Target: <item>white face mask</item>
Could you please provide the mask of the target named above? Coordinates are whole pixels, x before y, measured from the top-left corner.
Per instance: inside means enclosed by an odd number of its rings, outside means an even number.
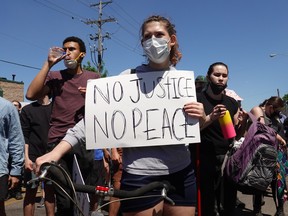
[[[157,38],[153,36],[153,37],[143,42],[143,48],[150,61],[157,63],[163,63],[168,58],[170,54],[170,50],[168,46],[168,44],[169,40],[162,38]]]
[[[79,59],[81,55],[83,55],[81,52],[78,57],[75,59],[66,60],[65,58],[64,63],[64,65],[69,69],[75,69],[77,67],[78,63],[78,59]]]
[[[71,69],[75,69],[76,68],[78,64],[77,60],[66,60],[65,58],[64,62],[64,66],[65,64],[66,68]]]

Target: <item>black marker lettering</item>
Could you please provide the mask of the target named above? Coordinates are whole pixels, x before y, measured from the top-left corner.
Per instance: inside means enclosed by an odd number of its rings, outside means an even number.
[[[141,113],[140,109],[136,108],[132,110],[132,114],[133,128],[134,139],[138,138],[136,136],[136,128],[139,126],[142,121],[142,111]],[[138,115],[135,114],[139,113],[138,114]]]
[[[105,112],[104,126],[103,128],[95,115],[94,116],[94,140],[96,144],[97,140],[97,132],[98,132],[97,128],[98,128],[97,126],[99,126],[99,129],[101,129],[101,130],[106,137],[109,138],[107,123],[107,112]]]
[[[131,96],[130,97],[130,98],[133,103],[137,103],[140,99],[140,91],[139,82],[138,81],[143,79],[141,78],[139,79],[131,80],[129,81],[132,82],[136,82],[136,86],[137,92],[136,90],[137,95],[136,96],[136,100],[133,100]],[[131,94],[133,92],[135,92],[131,90]]]
[[[113,135],[116,140],[120,140],[124,135],[126,131],[126,124],[127,126],[125,115],[119,110],[117,110],[113,112],[111,121],[111,125],[112,133]],[[122,130],[122,131],[119,136],[117,136],[115,128],[115,124],[116,124],[115,122],[117,122],[117,129],[119,131],[120,129],[120,125]],[[116,119],[116,114],[119,114],[120,117]],[[119,123],[120,122],[122,123]]]
[[[109,88],[109,87],[108,83],[106,83],[106,94],[103,93],[105,92],[102,92],[100,88],[97,87],[97,85],[94,85],[94,104],[98,103],[97,102],[97,92],[99,92],[99,94],[102,98],[107,104],[110,104]]]
[[[113,97],[116,102],[120,102],[122,100],[123,96],[123,88],[122,84],[118,81],[114,83],[113,88]],[[118,99],[117,97],[118,94]]]
[[[168,131],[170,135],[170,139],[172,139],[172,129],[170,123],[169,117],[166,109],[164,109],[163,112],[163,116],[162,121],[163,119],[162,126],[162,138],[166,137],[165,136],[165,129],[168,129]]]
[[[147,134],[146,135],[147,140],[152,140],[161,138],[158,136],[151,136],[150,138],[150,134],[152,133],[148,133],[154,131],[157,129],[153,128],[149,128],[149,119],[154,119],[150,117],[149,114],[151,112],[159,111],[159,109],[150,109],[146,110],[146,130],[143,132]]]

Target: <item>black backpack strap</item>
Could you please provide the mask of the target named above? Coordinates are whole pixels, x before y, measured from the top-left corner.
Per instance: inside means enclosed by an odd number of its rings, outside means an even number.
[[[130,74],[135,74],[136,73],[136,69],[131,69]]]
[[[277,197],[277,177],[273,179],[271,183],[272,195],[276,208],[276,210],[278,206]],[[277,175],[277,173],[274,174]]]

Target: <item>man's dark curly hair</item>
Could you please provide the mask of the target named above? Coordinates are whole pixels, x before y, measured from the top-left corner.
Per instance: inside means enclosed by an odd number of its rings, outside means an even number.
[[[67,37],[66,40],[65,38],[62,44],[64,45],[65,43],[70,42],[75,42],[79,44],[80,50],[81,52],[85,52],[86,54],[86,48],[85,44],[82,39],[79,38],[74,36],[69,36],[71,37]]]

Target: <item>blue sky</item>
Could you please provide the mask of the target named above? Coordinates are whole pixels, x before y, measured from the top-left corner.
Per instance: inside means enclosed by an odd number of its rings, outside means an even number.
[[[113,2],[104,7],[102,19],[106,19],[110,17],[115,18],[118,22],[108,22],[103,25],[103,34],[109,33],[111,38],[104,40],[104,52],[103,59],[110,76],[116,75],[128,68],[133,68],[140,64],[145,63],[139,41],[139,29],[142,22],[149,15],[158,14],[168,17],[176,26],[181,51],[183,55],[181,62],[177,65],[178,69],[194,71],[195,75],[206,74],[209,65],[217,61],[222,61],[229,65],[230,74],[228,88],[235,90],[244,100],[242,105],[247,111],[270,96],[277,95],[277,88],[281,97],[288,92],[288,42],[288,0],[282,0],[197,0],[184,0],[180,1],[164,0],[113,0]],[[38,70],[4,62],[7,61],[37,68],[41,68],[50,46],[61,46],[64,38],[73,35],[80,37],[85,41],[87,48],[87,54],[83,62],[91,61],[90,48],[98,43],[89,39],[98,31],[96,25],[88,25],[83,23],[89,19],[98,20],[98,8],[89,6],[99,1],[85,0],[6,0],[1,2],[0,15],[2,22],[0,32],[0,77],[12,78],[12,74],[16,74],[16,81],[23,81],[25,93],[30,82],[38,72]],[[61,62],[52,69],[60,69],[65,67]],[[268,56],[272,53],[280,54],[272,58]]]

